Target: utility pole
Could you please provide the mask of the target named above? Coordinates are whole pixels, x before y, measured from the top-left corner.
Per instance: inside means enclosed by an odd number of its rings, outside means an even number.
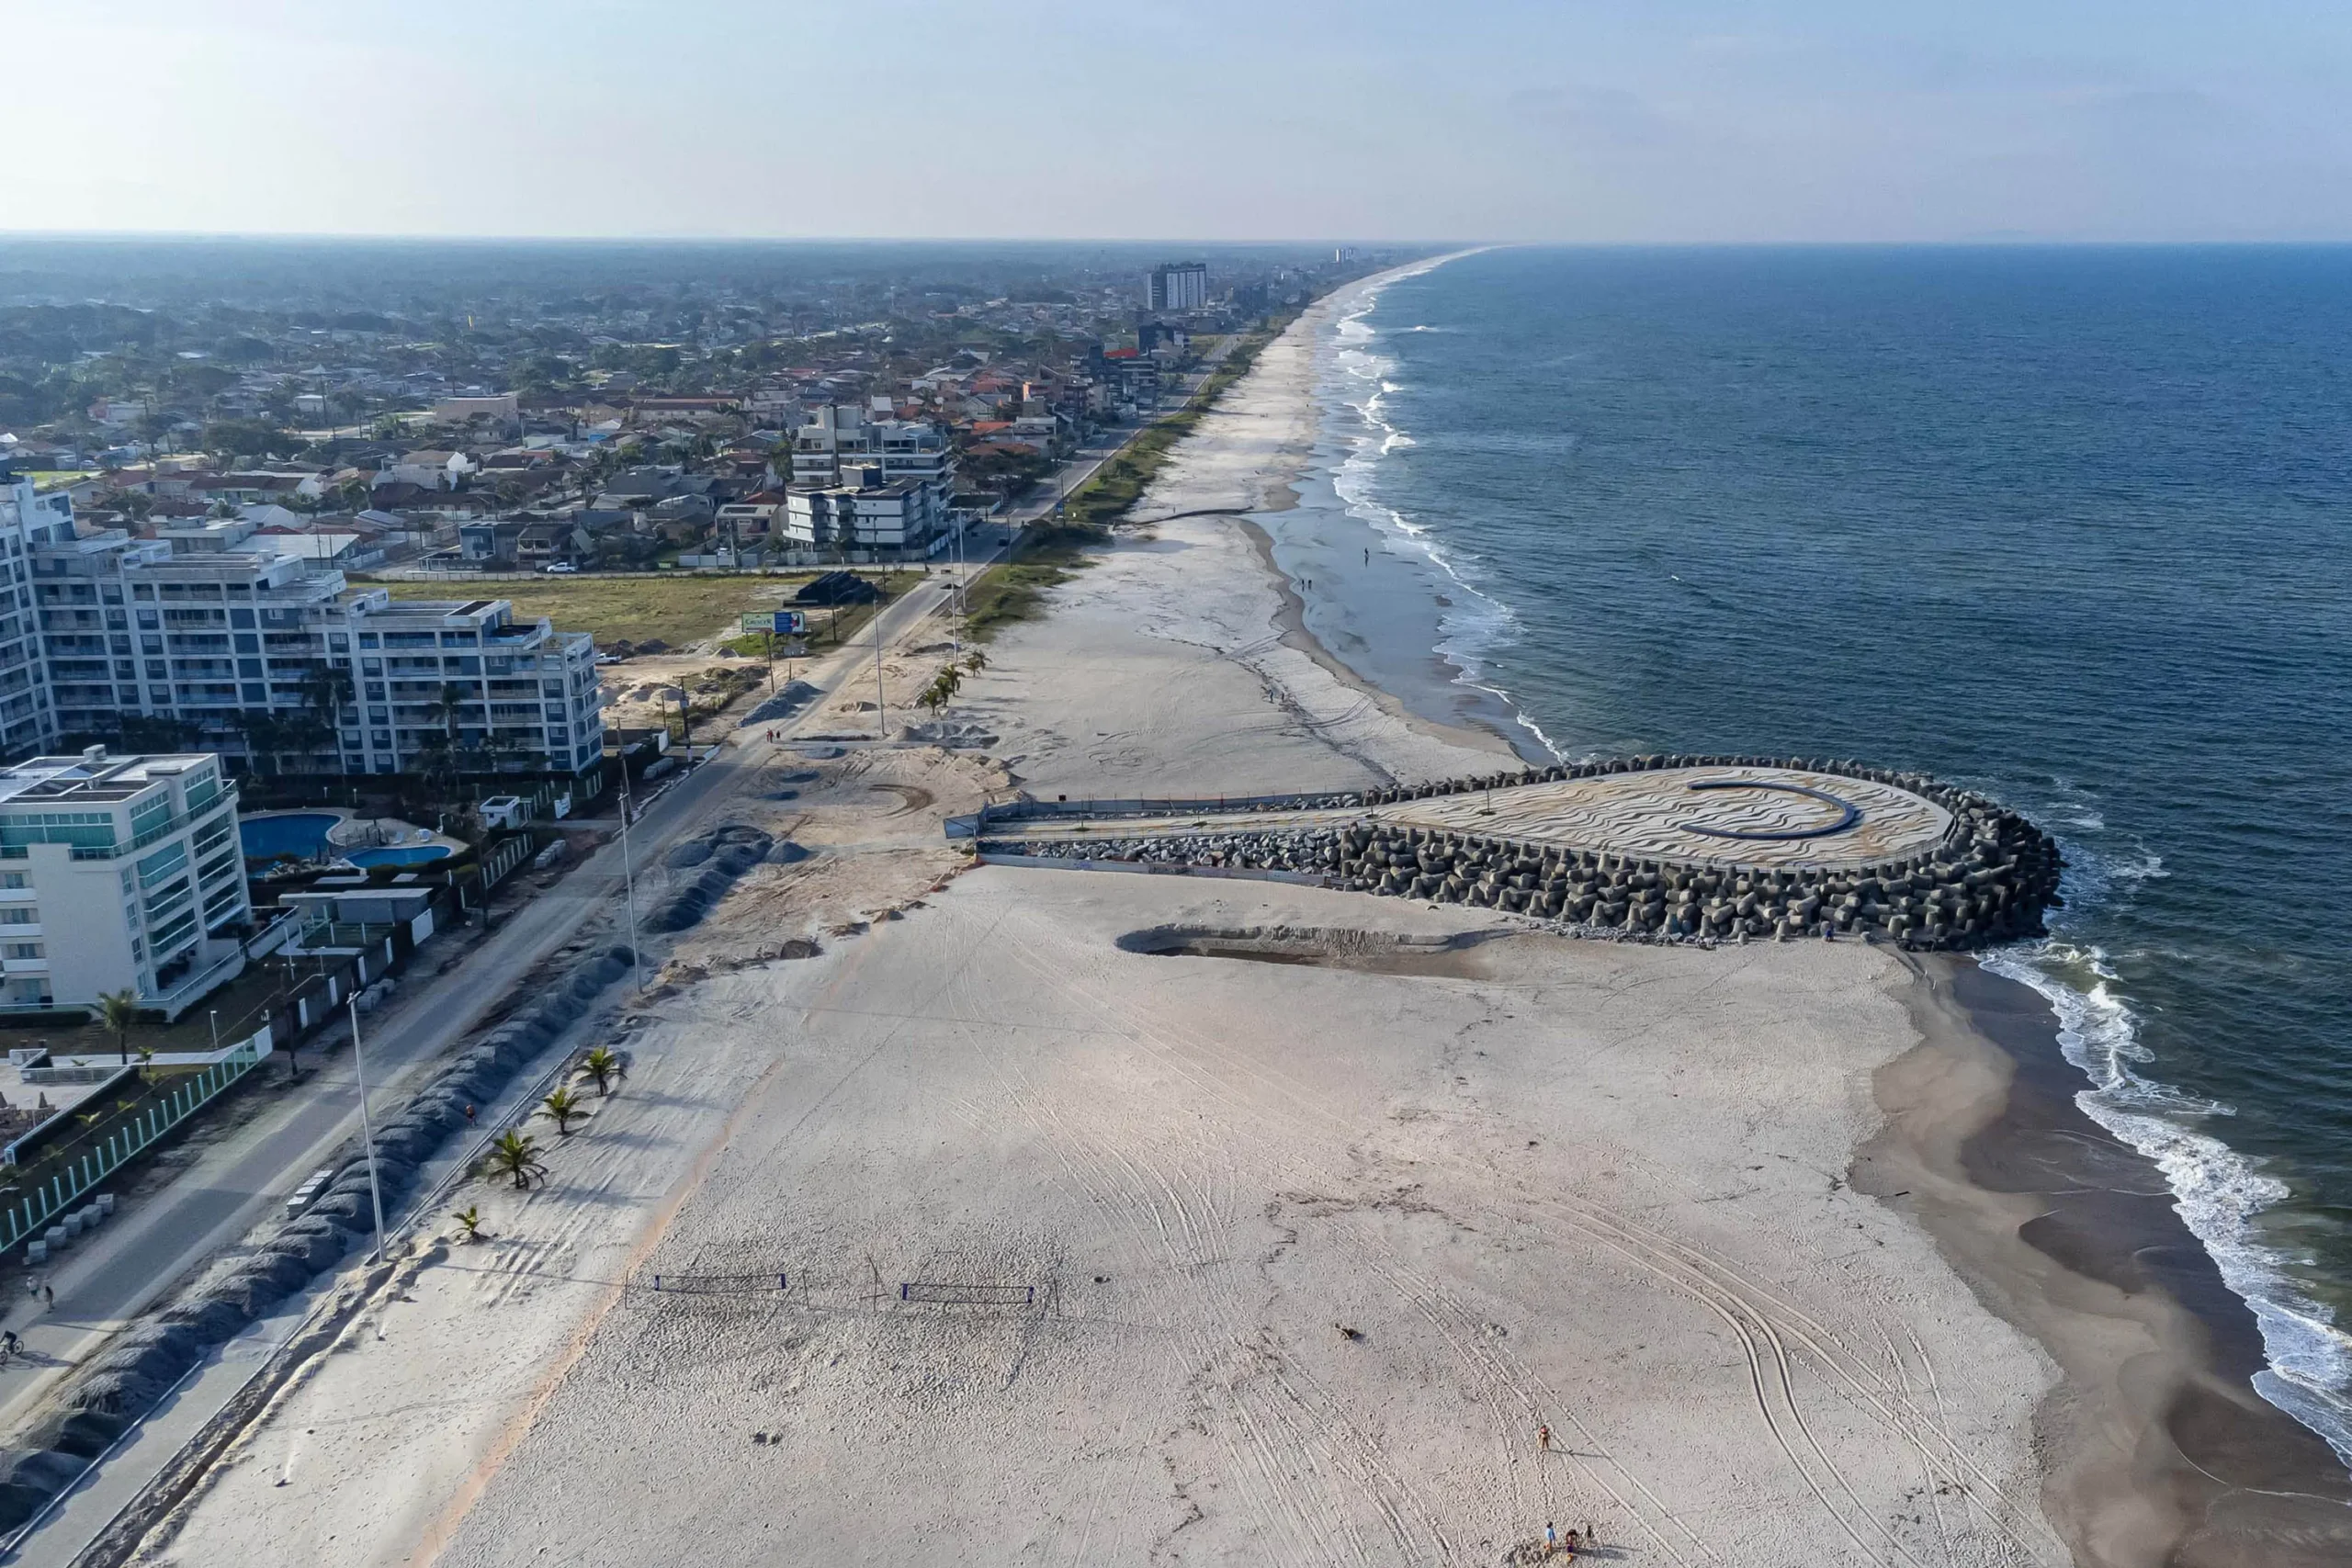
[[[628,832],[632,812],[632,802],[629,792],[627,757],[623,755],[619,761],[622,771],[620,807],[627,913],[629,940],[633,989],[641,991],[643,987],[633,886],[633,868]]]
[[[887,717],[883,680],[882,657],[882,629],[883,609],[887,602],[887,590],[877,586],[877,596],[873,618],[875,637],[874,644],[877,702],[876,740],[878,744],[887,739]]]
[[[380,1261],[383,1249],[384,1215],[381,1202],[376,1148],[373,1142],[365,1079],[356,991],[348,999],[355,1055],[355,1072],[357,1081],[363,1137],[366,1149],[375,1223],[372,1261]]]

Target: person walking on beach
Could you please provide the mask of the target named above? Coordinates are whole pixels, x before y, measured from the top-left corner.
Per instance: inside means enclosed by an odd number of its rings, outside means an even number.
[[[1555,1527],[1551,1522],[1547,1522],[1544,1532],[1544,1554],[1547,1558],[1555,1554],[1559,1547]]]
[[[1580,1543],[1579,1533],[1572,1528],[1566,1536],[1565,1550],[1567,1556],[1572,1560],[1577,1556]]]
[[[1537,1434],[1539,1451],[1549,1452],[1551,1449],[1551,1434],[1548,1424],[1539,1424]]]
[[[45,1310],[53,1310],[55,1298],[52,1285],[44,1280],[41,1289],[41,1293]]]

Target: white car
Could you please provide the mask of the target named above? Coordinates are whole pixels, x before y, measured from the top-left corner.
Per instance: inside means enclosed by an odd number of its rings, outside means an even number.
[[[543,574],[574,574],[579,570],[575,565],[566,562],[555,562],[542,568]]]

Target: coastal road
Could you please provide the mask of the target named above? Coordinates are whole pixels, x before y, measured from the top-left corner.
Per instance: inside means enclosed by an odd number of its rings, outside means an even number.
[[[27,1299],[11,1303],[5,1322],[24,1336],[26,1355],[0,1370],[0,1430],[12,1429],[55,1384],[174,1282],[247,1231],[357,1131],[357,1092],[351,1057],[342,1054],[300,1090],[202,1155],[166,1188],[131,1205],[47,1276],[57,1296],[51,1312]],[[603,846],[547,892],[511,912],[450,973],[429,979],[412,975],[395,992],[396,1004],[362,1021],[371,1105],[391,1105],[532,968],[574,936],[593,916],[611,913],[624,896],[623,853],[616,839]],[[797,717],[740,732],[646,807],[632,827],[629,848],[639,866],[653,863],[671,842],[702,829],[754,773],[752,750],[771,729],[789,736],[820,704],[812,698]],[[878,619],[884,644],[894,647],[920,635],[951,595],[952,579],[936,574],[885,608]],[[871,637],[820,660],[802,679],[826,695],[870,672]],[[255,1070],[282,1072],[274,1061]]]

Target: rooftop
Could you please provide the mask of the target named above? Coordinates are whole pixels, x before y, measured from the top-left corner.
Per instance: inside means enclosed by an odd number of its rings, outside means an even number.
[[[101,745],[74,757],[40,757],[0,770],[0,804],[104,805],[128,800],[164,778],[178,775],[215,760],[209,753],[108,756]]]

